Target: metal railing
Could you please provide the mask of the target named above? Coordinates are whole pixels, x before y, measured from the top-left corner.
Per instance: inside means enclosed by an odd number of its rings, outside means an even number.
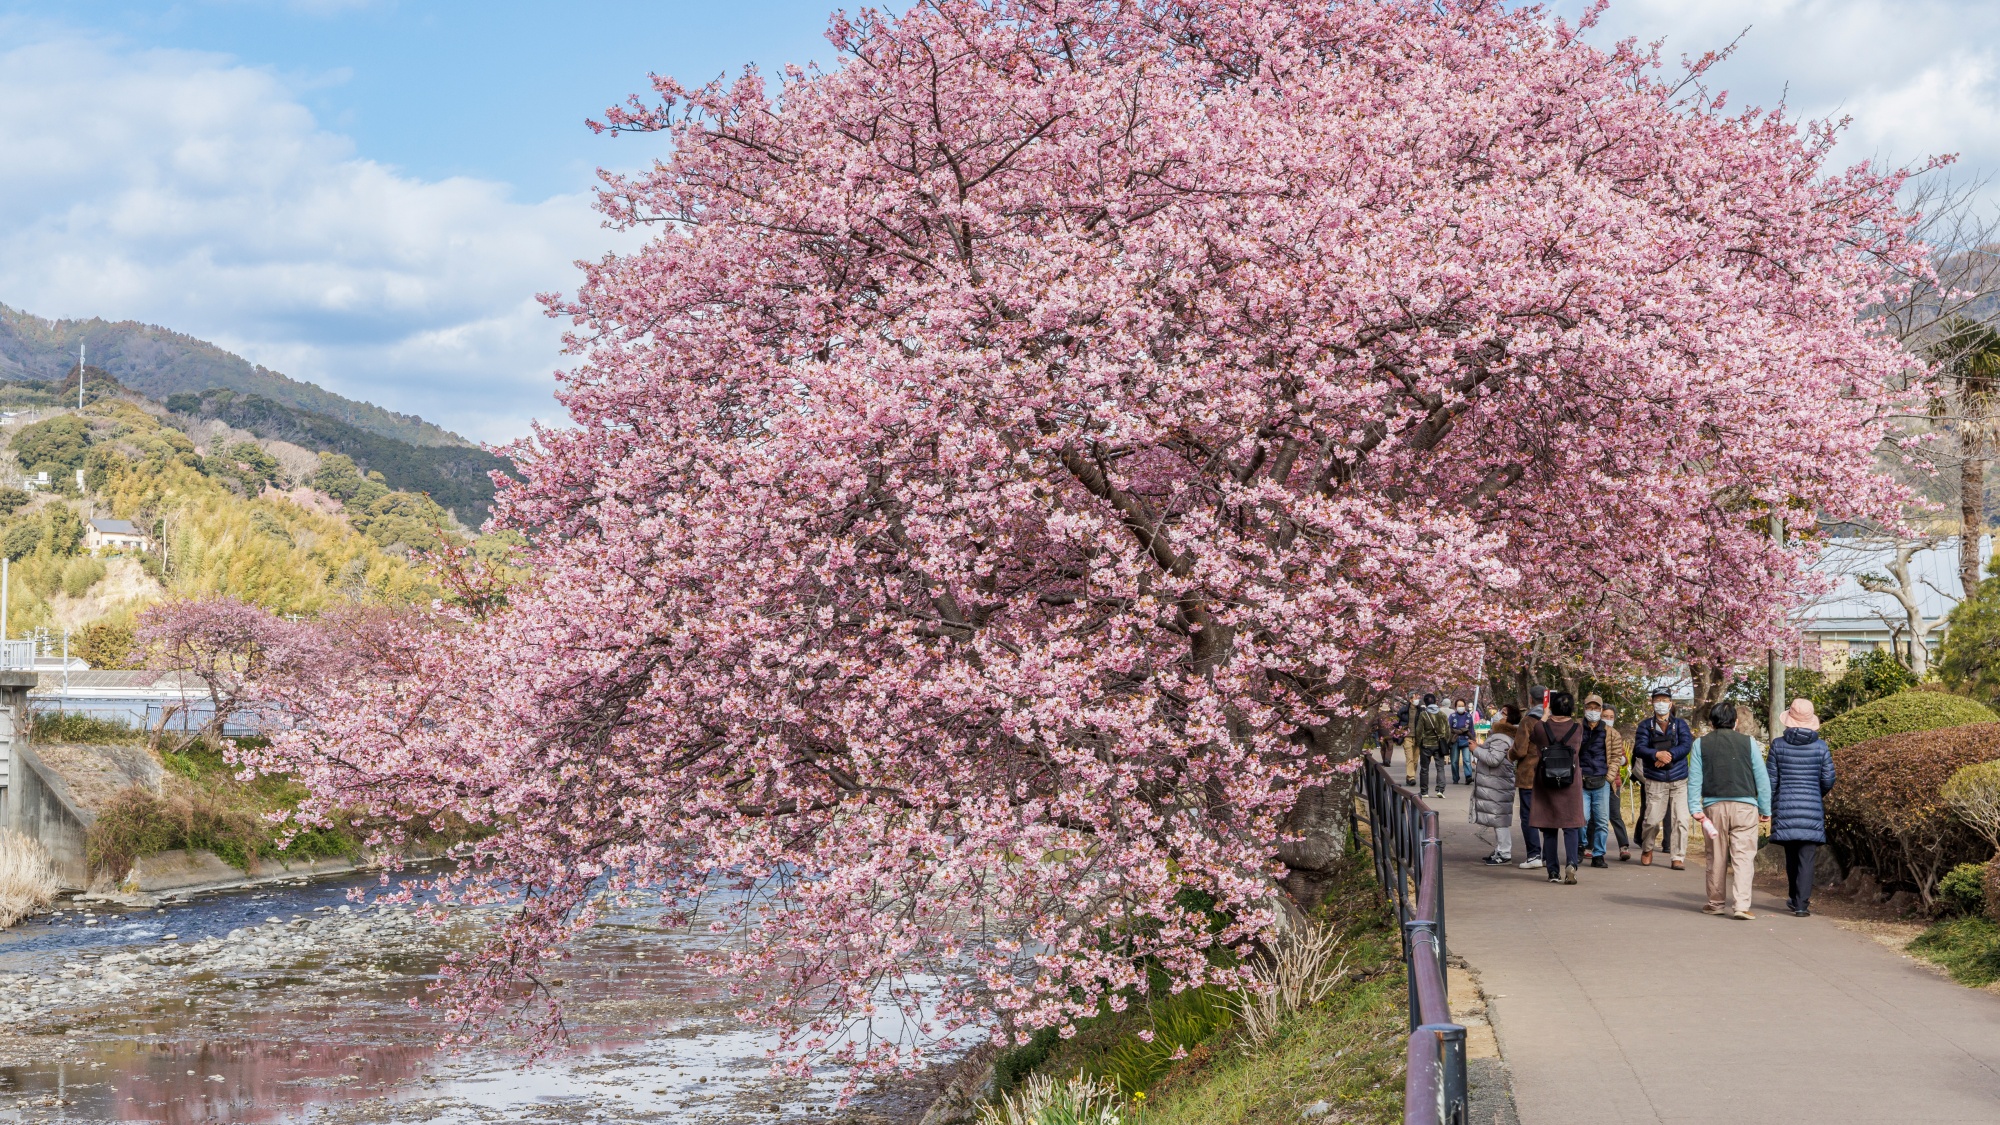
[[[1469,1117],[1465,1027],[1452,1021],[1447,988],[1447,954],[1438,813],[1427,807],[1414,791],[1396,782],[1379,762],[1367,757],[1356,780],[1355,830],[1369,846],[1383,891],[1394,900],[1403,937],[1411,1032],[1408,1038],[1405,1125],[1466,1125]]]
[[[35,642],[31,640],[0,640],[0,670],[31,670],[35,667],[36,651]]]

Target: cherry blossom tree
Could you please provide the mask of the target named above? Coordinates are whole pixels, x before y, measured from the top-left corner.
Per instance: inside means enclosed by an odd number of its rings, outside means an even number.
[[[505,933],[447,974],[447,1010],[466,1021],[513,1012],[519,986],[608,903],[644,898],[730,939],[707,957],[796,1058],[878,1070],[919,1062],[936,1035],[971,1024],[1017,1036],[1127,1002],[1157,966],[1176,989],[1232,976],[1218,950],[1244,951],[1276,922],[1278,884],[1308,897],[1336,844],[1330,799],[1355,710],[1411,675],[1470,670],[1481,636],[1586,638],[1604,665],[1672,652],[1735,655],[1774,639],[1810,547],[1773,548],[1759,523],[1771,509],[1890,516],[1903,493],[1870,471],[1903,357],[1858,317],[1893,271],[1922,270],[1889,175],[1827,167],[1832,128],[1724,105],[1632,43],[1604,52],[1541,13],[1482,2],[924,0],[902,14],[834,18],[838,66],[690,87],[663,78],[600,127],[664,135],[673,155],[644,173],[606,176],[600,204],[614,225],[654,232],[644,248],[587,265],[576,296],[553,302],[582,360],[561,394],[574,423],[513,450],[525,479],[502,484],[495,522],[525,534],[531,578],[481,614],[447,606],[397,625],[340,675],[280,689],[297,724],[256,761],[303,776],[316,792],[303,815],[441,809],[492,829],[444,889],[450,898],[518,904]]]
[[[150,667],[187,673],[202,683],[212,709],[202,731],[210,739],[218,739],[229,720],[251,705],[259,689],[253,686],[275,656],[280,664],[290,664],[290,648],[300,637],[292,624],[256,606],[227,595],[159,602],[142,612],[134,630],[134,654]]]

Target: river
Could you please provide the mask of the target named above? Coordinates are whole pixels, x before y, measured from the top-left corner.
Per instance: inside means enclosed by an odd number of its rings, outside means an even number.
[[[132,910],[70,906],[0,934],[0,1122],[313,1123],[317,1125],[519,1122],[671,1122],[704,1125],[805,1121],[889,1125],[915,1120],[935,1090],[935,1081],[912,1080],[869,1090],[845,1108],[837,1106],[839,1078],[778,1079],[769,1070],[767,1036],[734,1020],[723,985],[682,962],[692,938],[654,929],[641,911],[611,915],[579,942],[559,979],[571,1041],[568,1048],[528,1066],[517,1044],[502,1042],[455,1052],[439,1045],[445,1030],[427,1008],[411,1009],[441,960],[445,932],[405,912],[349,903],[349,890],[376,883],[372,877],[279,885]]]

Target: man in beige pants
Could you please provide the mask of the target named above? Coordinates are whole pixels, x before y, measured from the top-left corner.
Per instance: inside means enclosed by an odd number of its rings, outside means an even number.
[[[1711,732],[1695,740],[1688,756],[1687,807],[1707,835],[1707,901],[1703,912],[1743,920],[1755,918],[1749,909],[1759,824],[1768,821],[1771,810],[1771,787],[1761,745],[1734,729],[1738,718],[1736,706],[1725,699],[1710,710]]]

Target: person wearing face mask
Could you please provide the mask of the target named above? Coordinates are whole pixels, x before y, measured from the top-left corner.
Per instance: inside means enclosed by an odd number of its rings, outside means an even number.
[[[1582,743],[1578,753],[1578,770],[1581,776],[1586,817],[1586,835],[1585,850],[1589,856],[1589,865],[1594,868],[1608,867],[1605,857],[1609,836],[1611,784],[1610,729],[1603,716],[1603,699],[1593,692],[1584,702]]]
[[[1519,722],[1519,731],[1509,755],[1515,763],[1520,822],[1528,855],[1518,866],[1524,870],[1545,866],[1541,849],[1541,832],[1528,830],[1533,809],[1535,780],[1539,759],[1535,736],[1546,713],[1544,704],[1548,689],[1539,685],[1532,688],[1530,694],[1531,705]]]
[[[1633,754],[1643,765],[1644,810],[1640,833],[1641,865],[1652,865],[1654,851],[1664,845],[1673,870],[1684,870],[1687,839],[1690,819],[1687,797],[1688,755],[1694,740],[1689,724],[1674,712],[1670,695],[1664,690],[1652,693],[1653,715],[1639,725],[1634,737]]]
[[[1470,756],[1470,748],[1474,733],[1475,719],[1466,701],[1462,698],[1455,701],[1453,710],[1449,717],[1453,741],[1450,760],[1452,784],[1471,784],[1473,780],[1473,768]]]
[[[1419,793],[1443,797],[1447,759],[1451,748],[1452,734],[1449,718],[1440,707],[1434,694],[1426,693],[1423,697],[1423,704],[1413,727],[1413,736],[1422,761],[1419,777]],[[1435,789],[1431,780],[1435,770]]]
[[[1630,756],[1623,735],[1618,731],[1616,710],[1607,704],[1603,707],[1601,719],[1605,727],[1608,765],[1609,821],[1612,832],[1620,845],[1620,862],[1628,862],[1631,857],[1628,827],[1624,818],[1621,795],[1628,778],[1627,767]]]

